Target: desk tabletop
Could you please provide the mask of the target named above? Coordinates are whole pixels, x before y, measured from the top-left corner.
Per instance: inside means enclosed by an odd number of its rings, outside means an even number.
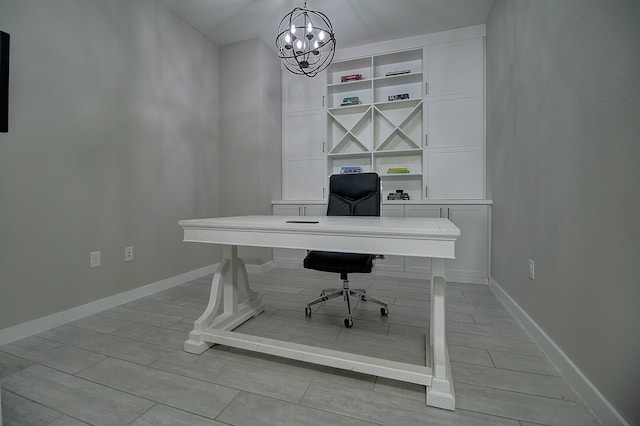
[[[243,216],[180,220],[179,225],[186,229],[219,229],[241,231],[265,231],[312,234],[329,234],[336,233],[344,235],[373,235],[382,236],[386,235],[419,238],[429,238],[456,239],[460,234],[460,229],[449,220],[442,218],[413,218],[357,216],[286,216],[253,215]]]

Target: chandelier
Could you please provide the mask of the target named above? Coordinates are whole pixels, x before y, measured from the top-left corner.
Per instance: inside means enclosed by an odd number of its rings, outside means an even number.
[[[278,55],[287,70],[295,74],[313,77],[326,68],[331,62],[334,56],[336,43],[332,25],[326,15],[320,12],[308,9],[306,0],[303,8],[297,7],[283,17],[280,23],[276,40]]]

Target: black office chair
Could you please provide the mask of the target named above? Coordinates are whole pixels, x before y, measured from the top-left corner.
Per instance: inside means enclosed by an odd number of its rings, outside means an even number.
[[[324,289],[319,297],[308,302],[305,308],[305,314],[310,317],[312,305],[337,297],[343,296],[347,304],[348,316],[344,321],[344,325],[349,328],[353,325],[350,295],[358,296],[363,301],[370,301],[383,306],[379,309],[383,316],[388,315],[388,307],[387,303],[366,294],[366,289],[353,289],[349,287],[348,273],[371,273],[376,255],[318,251],[309,251],[303,263],[304,268],[322,271],[339,273],[343,282],[343,288]],[[381,203],[380,186],[380,177],[375,173],[332,175],[330,179],[327,216],[380,216]]]

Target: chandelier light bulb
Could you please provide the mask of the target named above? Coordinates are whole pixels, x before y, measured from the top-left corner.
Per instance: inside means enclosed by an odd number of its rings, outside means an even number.
[[[325,37],[326,37],[326,33],[322,30],[320,30],[320,32],[318,34],[318,38],[320,41],[324,41]]]
[[[295,34],[296,32],[296,28],[295,24],[292,23],[291,26],[290,30],[291,34]]]
[[[308,33],[312,33],[313,31],[313,26],[310,20],[307,25],[307,31]]]

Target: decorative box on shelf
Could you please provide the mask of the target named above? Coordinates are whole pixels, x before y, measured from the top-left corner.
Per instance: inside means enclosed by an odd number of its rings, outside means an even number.
[[[391,95],[388,96],[388,101],[403,100],[409,99],[409,94],[407,93],[403,94]]]
[[[363,78],[361,73],[355,73],[353,74],[341,76],[341,82],[345,82],[361,80]]]
[[[387,199],[388,200],[410,200],[410,195],[402,190],[395,190],[397,191],[388,194]]]

